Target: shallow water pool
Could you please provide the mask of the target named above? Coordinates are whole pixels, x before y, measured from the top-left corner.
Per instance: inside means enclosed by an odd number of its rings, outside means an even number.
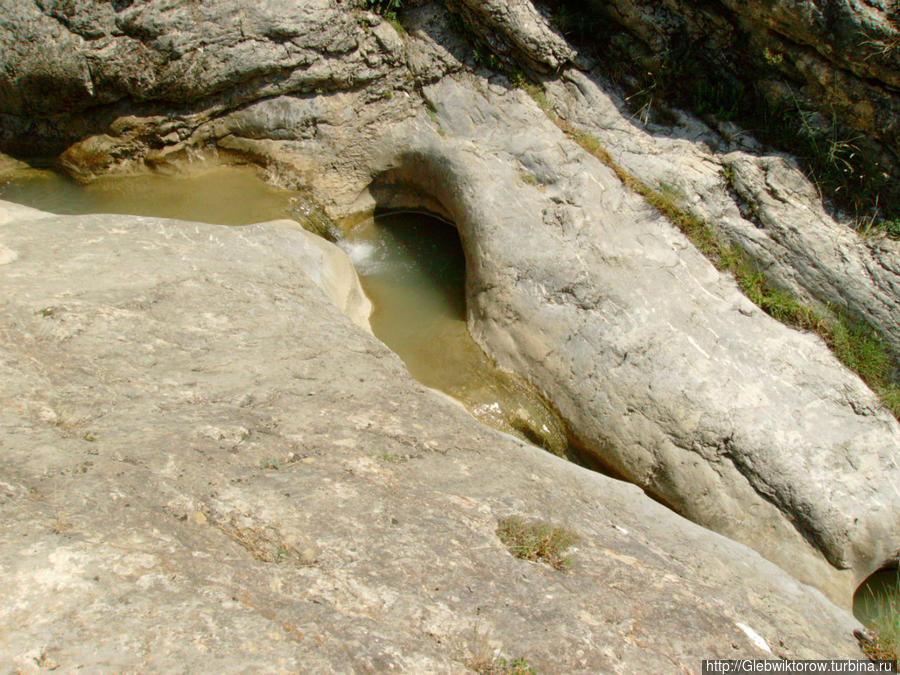
[[[380,216],[356,226],[339,244],[353,261],[374,308],[370,321],[375,334],[403,359],[411,374],[423,384],[447,393],[460,401],[481,421],[534,442],[558,454],[564,454],[568,444],[560,421],[543,399],[520,378],[497,369],[471,337],[466,326],[465,256],[455,227],[431,216],[419,213],[403,212]]]
[[[102,177],[87,185],[83,185],[50,171],[37,169],[17,170],[0,176],[0,199],[30,206],[53,213],[66,214],[110,213],[162,217],[226,225],[241,225],[289,217],[296,192],[273,187],[260,179],[255,169],[248,167],[216,165],[177,175],[146,173],[136,175]]]

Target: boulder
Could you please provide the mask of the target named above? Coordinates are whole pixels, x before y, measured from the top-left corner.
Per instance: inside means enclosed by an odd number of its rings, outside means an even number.
[[[16,255],[0,262],[0,302],[5,318],[0,337],[0,595],[0,658],[13,669],[145,671],[468,672],[515,661],[543,672],[699,671],[701,658],[858,657],[852,617],[751,550],[678,517],[633,486],[590,472],[477,423],[457,405],[412,381],[397,357],[334,306],[330,261],[342,255],[296,230],[271,224],[230,227],[122,216],[51,216],[0,204],[0,245]],[[513,557],[497,536],[498,520],[514,515],[563,525],[578,535],[566,570]]]
[[[574,441],[591,456],[697,522],[744,542],[846,604],[857,582],[897,557],[900,514],[895,489],[899,479],[900,425],[856,376],[843,368],[819,337],[786,328],[749,303],[729,276],[719,273],[679,232],[623,185],[613,172],[570,140],[521,92],[485,91],[446,79],[424,91],[444,134],[430,133],[423,118],[418,126],[398,125],[385,142],[400,151],[378,168],[392,189],[378,187],[375,193],[426,193],[436,198],[458,226],[466,253],[471,332],[500,365],[526,375],[568,420]]]

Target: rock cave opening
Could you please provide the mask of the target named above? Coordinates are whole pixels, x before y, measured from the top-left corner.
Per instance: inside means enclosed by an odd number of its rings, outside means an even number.
[[[423,210],[382,208],[350,230],[340,243],[355,265],[363,286],[374,306],[370,321],[374,334],[399,355],[417,380],[458,400],[479,420],[564,457],[568,451],[565,427],[548,403],[522,378],[498,369],[471,336],[467,326],[466,287],[466,255],[456,226],[444,217]]]

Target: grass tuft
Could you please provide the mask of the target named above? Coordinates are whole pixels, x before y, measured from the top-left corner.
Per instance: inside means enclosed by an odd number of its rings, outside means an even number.
[[[750,300],[768,314],[785,324],[803,330],[809,330],[822,333],[828,330],[828,325],[824,318],[812,308],[799,302],[790,294],[771,287],[762,273],[757,270],[747,261],[746,257],[739,254],[737,259],[726,268],[733,273],[740,287]]]
[[[431,106],[426,106],[426,111],[431,121],[435,124],[437,129],[437,133],[441,136],[445,136],[445,132],[442,127],[436,112]]]
[[[542,86],[534,84],[525,84],[522,88],[535,102],[538,106],[550,119],[555,121],[555,115],[548,100],[544,89]]]
[[[832,346],[839,359],[868,382],[883,382],[889,376],[891,364],[890,359],[877,333],[869,326],[860,322],[854,322],[846,317],[841,317],[839,321],[833,328],[831,339]]]
[[[468,667],[479,675],[536,675],[537,671],[523,658],[514,659],[510,661],[501,657],[483,661],[474,661],[467,663]]]
[[[900,239],[900,218],[896,219],[881,220],[876,227],[885,233],[889,237],[896,239]]]
[[[878,598],[876,616],[867,626],[873,635],[873,639],[862,644],[862,649],[867,656],[872,659],[897,661],[900,657],[900,576],[885,598]]]
[[[513,556],[521,559],[545,562],[558,571],[570,567],[570,560],[563,555],[564,551],[580,539],[576,533],[544,521],[534,520],[529,521],[518,517],[508,517],[498,522],[497,535]]]

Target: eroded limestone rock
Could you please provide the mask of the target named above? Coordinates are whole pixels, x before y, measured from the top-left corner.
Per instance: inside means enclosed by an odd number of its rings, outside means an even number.
[[[0,337],[0,571],[0,658],[21,670],[221,670],[462,672],[480,661],[524,659],[542,673],[697,669],[703,657],[857,657],[852,617],[750,550],[676,516],[629,485],[592,473],[478,424],[457,406],[411,380],[394,354],[339,312],[313,278],[327,278],[320,249],[304,233],[268,224],[234,228],[124,216],[40,217],[18,210],[0,223],[0,244],[21,254],[0,270],[0,302],[5,317]],[[511,514],[563,523],[580,535],[569,572],[512,557],[495,534],[498,520]]]
[[[646,127],[623,112],[622,102],[604,92],[598,80],[576,71],[569,71],[564,78],[549,84],[548,95],[559,112],[577,128],[596,137],[618,164],[647,184],[666,192],[681,206],[704,219],[721,235],[752,257],[771,283],[808,302],[841,309],[868,321],[895,353],[900,353],[900,243],[883,237],[862,238],[845,223],[839,223],[823,208],[820,194],[787,156],[761,155],[750,139],[738,134],[728,140],[696,119],[685,115],[674,136],[659,133],[658,126]]]

